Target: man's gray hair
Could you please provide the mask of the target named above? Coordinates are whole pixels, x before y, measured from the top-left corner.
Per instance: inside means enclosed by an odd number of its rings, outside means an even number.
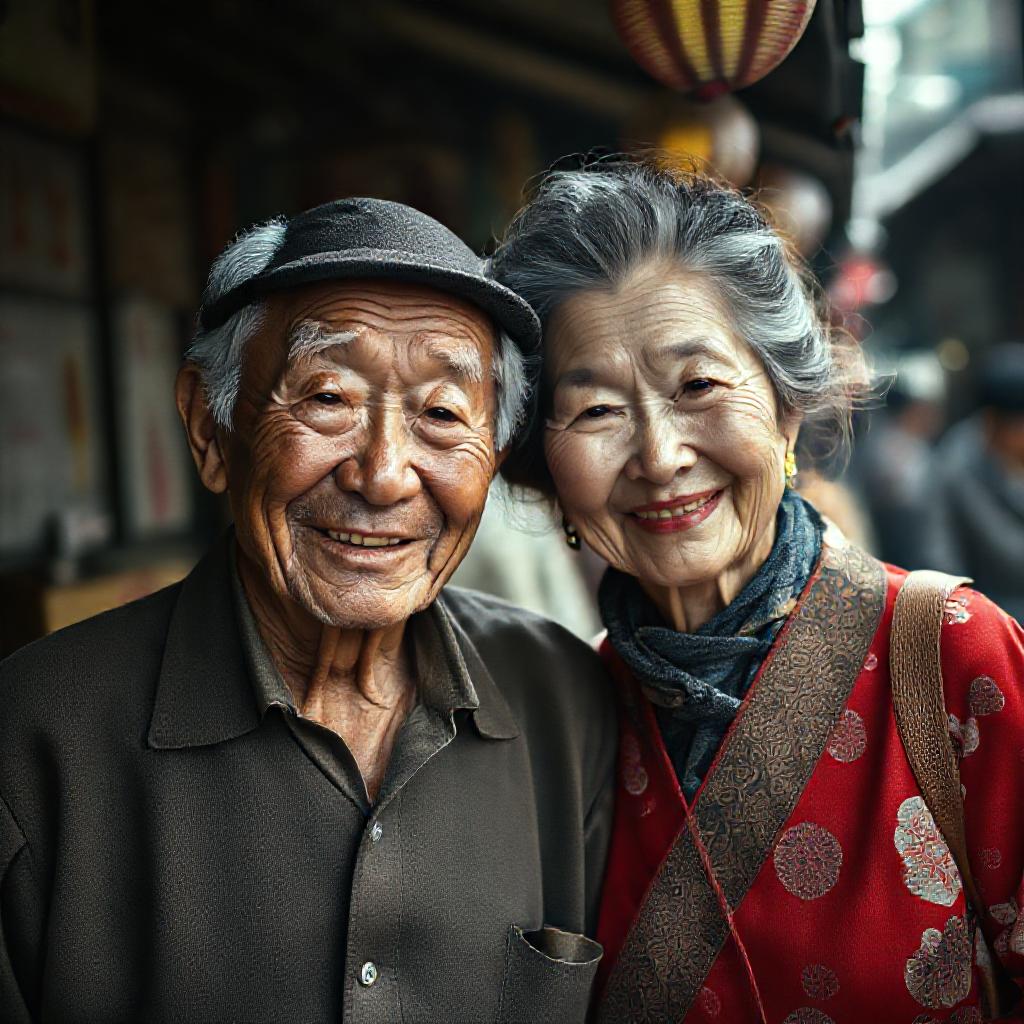
[[[245,346],[263,324],[266,312],[263,302],[242,307],[221,326],[206,330],[199,325],[184,358],[198,366],[206,399],[215,421],[222,429],[231,430],[238,397]],[[203,297],[204,306],[210,305],[231,290],[261,272],[269,263],[284,240],[287,223],[282,219],[274,219],[244,232],[219,255],[212,265]],[[498,331],[498,348],[492,369],[497,391],[497,408],[495,424],[495,447],[501,449],[509,443],[522,419],[529,392],[526,362],[518,345],[504,331]]]
[[[760,358],[779,398],[783,410],[830,421],[843,441],[849,417],[851,379],[861,375],[844,358],[842,341],[818,311],[812,277],[755,205],[739,193],[705,176],[673,174],[647,162],[616,160],[547,175],[531,202],[515,217],[490,265],[493,276],[531,303],[546,329],[554,312],[570,296],[578,291],[614,287],[640,265],[663,261],[705,276],[717,290],[734,329]]]

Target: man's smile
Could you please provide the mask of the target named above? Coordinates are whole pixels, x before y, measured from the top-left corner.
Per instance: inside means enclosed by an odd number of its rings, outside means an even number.
[[[374,547],[396,546],[401,543],[408,543],[409,539],[397,536],[377,535],[366,533],[327,530],[326,533],[329,538],[336,541],[347,543],[357,546]]]
[[[330,529],[306,526],[303,531],[315,538],[315,545],[334,564],[359,566],[362,570],[374,566],[381,568],[387,566],[396,568],[415,552],[423,553],[423,545],[429,541],[425,538],[401,536],[391,533]]]

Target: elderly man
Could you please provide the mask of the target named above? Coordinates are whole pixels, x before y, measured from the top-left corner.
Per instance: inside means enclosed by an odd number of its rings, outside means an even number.
[[[177,402],[202,483],[229,498],[235,528],[180,585],[73,627],[18,652],[0,667],[0,1013],[2,1021],[398,1022],[582,1020],[600,948],[589,940],[607,847],[614,729],[603,677],[590,649],[550,623],[477,593],[441,590],[471,542],[493,476],[524,403],[524,367],[537,343],[537,322],[525,303],[483,275],[481,262],[442,225],[400,204],[354,198],[257,228],[231,245],[212,268],[197,335],[177,382]]]

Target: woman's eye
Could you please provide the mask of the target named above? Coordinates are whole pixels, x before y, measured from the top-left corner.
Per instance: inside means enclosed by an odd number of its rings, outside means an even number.
[[[432,407],[426,410],[427,417],[438,422],[451,423],[457,422],[458,416],[450,410],[443,407]]]
[[[607,415],[612,411],[610,406],[605,405],[597,405],[588,408],[581,414],[585,417],[591,419],[596,419]]]
[[[329,406],[336,405],[342,401],[342,397],[336,393],[326,392],[321,392],[313,395],[313,400],[319,404]]]
[[[684,383],[682,390],[684,393],[692,396],[701,396],[710,392],[714,387],[714,383],[707,379],[696,379]]]

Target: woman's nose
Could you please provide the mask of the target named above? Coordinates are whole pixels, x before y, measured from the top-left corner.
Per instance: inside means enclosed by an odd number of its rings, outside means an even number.
[[[697,452],[671,423],[653,419],[638,429],[636,449],[625,466],[626,477],[632,480],[646,480],[658,484],[665,484],[671,481],[679,471],[692,467],[697,462]]]
[[[337,466],[335,473],[336,482],[342,490],[356,492],[370,504],[381,506],[391,505],[415,495],[420,490],[421,482],[412,462],[413,441],[402,409],[383,409],[375,412],[370,421],[360,449]]]

